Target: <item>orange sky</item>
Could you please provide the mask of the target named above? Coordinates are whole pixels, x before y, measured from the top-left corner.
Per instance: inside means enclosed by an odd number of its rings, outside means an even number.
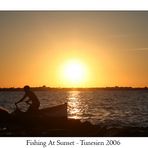
[[[44,85],[54,87],[89,87],[120,86],[128,86],[139,87],[148,86],[148,68],[147,64],[148,50],[148,12],[94,12],[53,12],[49,11],[41,12],[0,12],[0,83],[0,87],[21,87],[27,84],[33,86],[40,86]],[[66,83],[66,79],[61,77],[62,73],[61,68],[64,64],[69,62],[72,59],[76,59],[85,65],[87,71],[85,75],[87,77],[84,83],[75,84]]]

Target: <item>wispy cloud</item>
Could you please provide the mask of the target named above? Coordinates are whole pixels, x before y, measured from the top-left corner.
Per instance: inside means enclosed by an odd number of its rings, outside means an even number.
[[[113,34],[109,36],[112,38],[126,38],[131,36],[131,34]]]
[[[133,50],[137,51],[148,51],[148,47],[144,48],[139,48]]]

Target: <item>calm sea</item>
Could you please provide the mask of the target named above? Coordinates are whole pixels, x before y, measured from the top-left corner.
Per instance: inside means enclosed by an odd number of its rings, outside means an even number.
[[[115,126],[125,126],[148,127],[148,92],[144,91],[129,90],[129,91],[102,90],[88,91],[62,91],[59,90],[55,91],[35,91],[35,92],[39,99],[41,103],[40,109],[41,108],[50,107],[56,105],[62,104],[63,103],[68,102],[68,117],[71,118],[80,119],[83,121],[88,121],[94,124],[107,125],[112,127]],[[5,108],[10,112],[14,111],[16,106],[13,104],[23,96],[24,92],[18,91],[6,91],[2,92],[1,90],[0,95],[0,106]],[[24,103],[20,103],[19,106],[22,111],[24,111],[27,109],[27,105]]]

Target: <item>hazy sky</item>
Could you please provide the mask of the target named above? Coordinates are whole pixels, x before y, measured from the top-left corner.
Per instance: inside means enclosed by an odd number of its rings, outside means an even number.
[[[148,86],[148,12],[94,12],[51,12],[1,12],[0,13],[0,87],[21,87],[27,84],[33,86],[40,86],[45,85],[55,87],[71,87],[60,76],[61,74],[60,67],[71,59],[79,59],[87,68],[87,80],[85,83],[77,85],[84,87],[119,86],[130,86],[139,87]]]

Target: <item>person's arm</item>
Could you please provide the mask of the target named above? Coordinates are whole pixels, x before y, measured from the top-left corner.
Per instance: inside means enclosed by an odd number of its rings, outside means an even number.
[[[26,103],[30,105],[31,103],[30,104],[31,100],[30,98],[24,102],[26,102]]]
[[[22,99],[21,99],[14,104],[17,104],[23,101],[27,96],[26,94],[25,94]]]

